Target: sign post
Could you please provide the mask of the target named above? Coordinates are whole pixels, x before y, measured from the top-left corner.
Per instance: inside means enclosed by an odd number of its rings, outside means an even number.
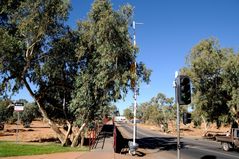
[[[18,136],[19,132],[18,128],[18,124],[20,124],[19,113],[19,112],[24,110],[24,103],[23,103],[18,102],[14,103],[14,111],[18,112],[17,113],[17,117],[16,130],[16,142],[18,142]]]

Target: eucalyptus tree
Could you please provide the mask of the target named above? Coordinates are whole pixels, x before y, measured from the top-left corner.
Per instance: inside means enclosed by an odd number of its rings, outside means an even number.
[[[173,119],[174,119],[174,113],[172,108],[171,110],[173,102],[173,98],[168,98],[162,93],[158,93],[156,96],[151,99],[151,104],[156,106],[159,112],[159,114],[157,118],[158,122],[164,126],[165,130],[169,129],[168,128],[168,122]]]
[[[150,115],[151,115],[149,110],[148,112],[148,109],[150,105],[150,103],[148,102],[144,102],[138,105],[138,109],[141,113],[142,115],[141,119],[143,119],[144,123],[147,123],[149,120]]]
[[[73,95],[74,98],[71,105],[71,109],[77,117],[77,122],[84,126],[96,117],[96,111],[110,103],[123,98],[130,87],[130,81],[133,76],[130,71],[130,66],[135,62],[136,54],[135,49],[133,46],[130,38],[129,29],[130,20],[132,16],[132,7],[128,5],[122,7],[117,11],[113,10],[112,6],[109,0],[96,0],[93,5],[87,19],[88,20],[78,22],[78,31],[80,36],[80,40],[77,47],[77,52],[78,58],[84,61],[80,68],[80,72],[76,80],[76,89]],[[137,63],[137,78],[145,81],[149,81],[150,71],[146,69],[145,65],[142,63]]]
[[[78,70],[78,62],[74,52],[75,46],[75,42],[78,37],[64,25],[66,19],[67,19],[69,7],[69,2],[65,0],[53,0],[49,1],[39,0],[34,1],[26,0],[12,1],[1,1],[0,22],[0,42],[1,48],[0,52],[1,94],[6,89],[10,92],[14,93],[25,87],[36,103],[42,115],[48,122],[51,127],[56,133],[63,146],[69,137],[63,133],[56,124],[57,121],[64,120],[64,122],[72,123],[67,107],[71,98],[70,94],[73,88],[74,76]]]
[[[37,0],[33,2],[29,0],[9,1],[1,1],[0,9],[0,68],[1,76],[0,80],[1,86],[1,95],[5,92],[15,93],[25,87],[36,103],[42,115],[48,122],[63,145],[72,143],[72,146],[76,146],[79,136],[85,125],[93,119],[102,110],[112,102],[122,98],[130,87],[130,80],[134,77],[130,71],[130,66],[134,63],[136,55],[135,49],[131,43],[128,27],[132,12],[131,6],[124,6],[118,11],[114,11],[109,1],[105,0],[96,0],[93,5],[88,19],[79,23],[79,28],[76,32],[69,29],[65,24],[70,6],[68,0],[55,0],[49,1]],[[137,63],[137,76],[140,80],[149,81],[150,70],[149,72],[143,63]],[[68,125],[66,132],[58,127],[56,122],[64,123]]]
[[[127,108],[125,109],[124,110],[123,115],[128,119],[132,119],[133,117],[133,113],[132,109],[128,108]]]
[[[163,93],[159,93],[154,97],[152,97],[150,101],[140,104],[138,109],[141,111],[142,117],[145,123],[155,124],[159,126],[163,126],[165,131],[167,131],[169,122],[175,119],[175,111],[173,107],[173,98],[169,98],[164,95]]]
[[[193,87],[193,103],[195,106],[195,112],[202,117],[204,123],[213,122],[217,122],[218,126],[220,125],[219,117],[224,115],[231,116],[227,103],[228,94],[222,86],[224,81],[223,74],[224,70],[222,64],[226,61],[227,51],[226,49],[221,49],[219,45],[217,40],[210,38],[212,39],[207,39],[202,41],[194,47],[192,48],[190,53],[187,59],[188,67],[184,68],[184,72],[189,75],[192,81]]]
[[[226,90],[227,94],[227,104],[228,106],[233,119],[239,126],[239,113],[238,115],[239,109],[239,53],[235,54],[232,49],[227,49],[228,54],[226,60],[225,62],[224,60],[222,67],[223,67],[223,71],[222,75],[223,79],[223,89]]]

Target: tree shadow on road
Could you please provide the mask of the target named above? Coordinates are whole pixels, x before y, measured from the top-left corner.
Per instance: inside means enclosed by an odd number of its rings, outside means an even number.
[[[145,138],[138,139],[135,141],[139,144],[139,148],[150,149],[156,149],[169,151],[170,150],[177,150],[177,141],[175,137],[149,137]],[[182,142],[180,142],[181,146],[181,148],[184,148],[184,143]]]
[[[200,158],[201,159],[216,159],[216,156],[208,155],[206,155]]]

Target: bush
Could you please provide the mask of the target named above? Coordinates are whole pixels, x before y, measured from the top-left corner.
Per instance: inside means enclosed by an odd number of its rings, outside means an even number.
[[[37,117],[39,117],[40,114],[37,106],[35,103],[27,103],[25,107],[24,105],[24,109],[20,114],[20,118],[22,123],[25,128],[29,128],[32,121]]]
[[[5,100],[1,99],[0,102],[0,123],[4,123],[12,116],[13,112],[13,107],[9,107],[9,106],[11,103],[11,101],[9,100]]]

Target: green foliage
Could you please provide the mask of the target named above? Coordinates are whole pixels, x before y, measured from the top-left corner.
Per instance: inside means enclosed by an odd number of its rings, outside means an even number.
[[[26,103],[24,107],[24,109],[20,114],[20,119],[23,124],[24,127],[29,127],[32,121],[36,118],[40,116],[40,113],[38,108],[36,104],[34,103]]]
[[[148,102],[147,102],[140,104],[137,110],[138,111],[139,111],[142,116],[141,119],[146,123],[154,124],[159,126],[163,126],[164,131],[168,131],[168,125],[169,121],[171,121],[175,119],[176,109],[175,105],[173,108],[173,98],[167,98],[163,93],[159,93],[154,97]]]
[[[195,106],[195,115],[202,116],[209,122],[216,122],[219,126],[223,123],[232,121],[233,117],[235,120],[235,115],[238,110],[238,88],[239,84],[238,75],[239,71],[238,54],[233,53],[233,49],[228,49],[220,48],[218,41],[214,39],[208,39],[202,41],[193,48],[187,59],[188,67],[183,69],[182,68],[182,73],[189,75],[191,79],[193,87],[193,103]]]
[[[194,125],[194,127],[200,128],[202,123],[202,119],[200,115],[198,115],[196,111],[193,111],[192,114],[192,121]]]
[[[239,54],[235,54],[231,49],[226,50],[229,52],[226,59],[227,59],[223,64],[223,70],[224,70],[222,74],[223,78],[223,89],[227,91],[228,96],[227,99],[227,103],[230,110],[230,112],[234,118],[238,118],[236,116],[237,112],[239,112]]]
[[[31,123],[35,118],[40,116],[40,113],[38,108],[36,104],[34,103],[28,103],[28,101],[21,99],[17,101],[20,102],[24,103],[24,110],[20,112],[19,113],[19,117],[24,126],[29,126]],[[5,122],[14,123],[17,121],[18,117],[18,112],[15,112],[14,109],[14,105],[11,100],[6,100],[1,99],[0,102],[0,122]]]
[[[131,18],[132,8],[128,6],[123,8],[119,11],[114,11],[109,1],[107,0],[96,0],[93,5],[87,20],[78,22],[78,31],[80,38],[77,49],[78,58],[84,62],[80,67],[81,71],[77,77],[75,85],[76,89],[73,95],[74,98],[71,105],[72,111],[76,114],[78,118],[91,120],[95,118],[96,111],[110,104],[110,102],[122,99],[124,95],[130,87],[130,81],[133,76],[130,71],[130,66],[135,60],[136,55],[132,44],[130,38],[128,30],[129,20]],[[149,81],[149,72],[142,63],[139,63],[137,69],[138,69],[137,74],[139,78],[147,82]]]
[[[12,116],[13,112],[13,108],[8,106],[11,104],[11,101],[9,100],[0,99],[0,123],[5,122]]]
[[[96,0],[94,3],[87,19],[79,22],[77,31],[72,31],[65,23],[70,8],[68,0],[53,0],[49,1],[37,0],[33,2],[29,0],[20,0],[16,2],[8,0],[0,2],[0,64],[0,96],[9,93],[14,94],[24,87],[34,99],[43,117],[47,119],[61,142],[65,142],[65,134],[60,131],[55,122],[60,123],[66,123],[70,125],[74,122],[76,126],[80,126],[86,122],[101,117],[110,111],[110,104],[115,101],[122,99],[130,87],[130,80],[135,80],[149,82],[149,78],[151,71],[146,69],[146,66],[141,62],[137,63],[137,80],[135,75],[130,72],[130,65],[135,62],[136,52],[132,44],[128,28],[132,13],[132,7],[128,5],[124,6],[118,11],[114,11],[109,0]],[[32,118],[26,108],[26,114],[23,113],[23,120],[29,122]]]
[[[11,1],[2,2],[0,18],[1,19],[0,28],[0,44],[1,48],[0,53],[0,67],[1,77],[0,79],[1,87],[0,91],[3,93],[7,88],[9,92],[14,93],[25,86],[32,97],[44,106],[44,108],[42,107],[52,119],[63,118],[63,119],[71,117],[67,108],[71,99],[72,86],[78,69],[78,62],[75,56],[75,48],[78,37],[75,33],[63,25],[68,16],[69,2],[60,0],[45,1],[39,0],[32,2],[28,0],[24,0],[15,2]]]
[[[133,113],[132,109],[128,108],[126,108],[123,113],[124,116],[128,119],[132,119],[133,117]]]

